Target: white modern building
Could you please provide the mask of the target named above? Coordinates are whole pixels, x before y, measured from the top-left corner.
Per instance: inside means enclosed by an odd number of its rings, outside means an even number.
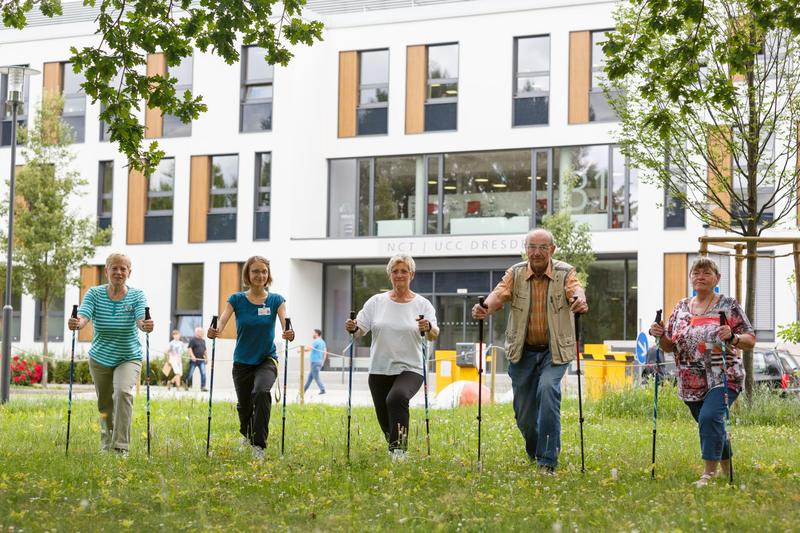
[[[309,341],[311,328],[322,327],[332,352],[346,345],[342,324],[350,309],[357,309],[371,295],[390,286],[383,267],[394,252],[408,252],[418,260],[414,290],[433,299],[443,333],[436,349],[453,349],[456,342],[476,340],[478,327],[467,315],[478,296],[488,293],[508,266],[520,260],[523,235],[562,202],[567,202],[575,219],[590,224],[597,260],[590,270],[588,293],[591,310],[585,321],[585,341],[633,340],[660,308],[668,308],[689,291],[685,271],[706,229],[653,185],[642,182],[614,144],[615,118],[598,86],[604,58],[597,44],[611,25],[614,2],[601,0],[309,0],[307,16],[325,22],[324,41],[297,49],[289,67],[270,67],[257,49],[242,48],[242,64],[228,65],[217,57],[197,51],[191,60],[170,71],[182,86],[202,96],[210,110],[188,126],[155,111],[140,117],[167,156],[151,179],[128,174],[125,160],[105,138],[98,105],[87,100],[68,64],[70,46],[94,45],[94,12],[78,3],[64,4],[65,15],[56,21],[33,15],[24,31],[0,29],[0,64],[26,64],[44,73],[32,79],[26,102],[26,118],[46,90],[61,91],[67,103],[65,117],[77,130],[75,167],[88,180],[87,195],[74,207],[113,229],[111,245],[99,249],[91,265],[82,269],[83,288],[70,287],[51,315],[49,337],[57,343],[67,336],[64,316],[89,285],[101,282],[103,260],[111,250],[125,250],[133,259],[132,285],[145,289],[156,325],[150,344],[164,350],[174,326],[188,334],[195,324],[206,324],[238,286],[241,264],[252,254],[270,258],[275,291],[284,295],[300,341]],[[795,320],[794,296],[786,280],[793,271],[792,257],[761,260],[755,322],[761,341],[774,341],[777,326]],[[15,345],[34,348],[41,339],[39,307],[31,297],[15,295]],[[7,178],[10,117],[4,116],[0,141],[0,175]],[[732,293],[733,261],[722,255],[722,292]],[[490,322],[489,342],[501,343],[506,318],[497,314]],[[165,72],[163,58],[157,54],[147,59],[149,72]],[[566,178],[579,177],[571,196],[562,195]],[[796,220],[778,235],[797,235]],[[220,342],[218,349],[231,353],[233,340]]]

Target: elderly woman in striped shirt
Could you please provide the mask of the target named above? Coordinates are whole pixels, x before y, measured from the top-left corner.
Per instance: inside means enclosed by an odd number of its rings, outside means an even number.
[[[153,330],[153,320],[145,320],[146,300],[143,291],[126,285],[131,273],[131,260],[126,254],[113,253],[107,257],[105,266],[108,284],[93,287],[88,290],[79,309],[77,318],[70,318],[68,325],[70,330],[82,329],[89,321],[93,322],[93,337],[89,355],[90,370],[95,386],[100,414],[101,446],[103,450],[112,450],[124,456],[128,452],[132,417],[134,388],[141,371],[142,350],[137,328],[149,333]]]

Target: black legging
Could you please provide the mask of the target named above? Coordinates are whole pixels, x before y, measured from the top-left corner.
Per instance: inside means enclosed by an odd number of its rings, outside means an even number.
[[[247,437],[251,444],[265,449],[269,430],[269,423],[271,408],[271,395],[270,391],[277,378],[277,367],[275,362],[271,357],[258,365],[249,365],[234,362],[233,366],[232,375],[237,397],[237,407],[240,423],[240,432],[243,436]]]
[[[405,371],[398,375],[389,375],[369,374],[368,383],[373,400],[378,421],[389,445],[390,450],[399,448],[405,450],[407,446],[407,438],[409,423],[409,401],[419,390],[423,382],[422,375],[409,371]]]

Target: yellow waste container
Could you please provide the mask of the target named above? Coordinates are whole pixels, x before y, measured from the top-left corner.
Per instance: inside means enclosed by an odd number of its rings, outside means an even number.
[[[462,380],[478,382],[478,369],[474,367],[461,367],[456,364],[456,350],[438,350],[435,352],[436,370],[436,392],[437,394],[447,386],[456,381]]]
[[[582,356],[581,365],[586,384],[587,398],[600,398],[606,390],[612,390],[624,388],[633,382],[633,356],[626,352],[611,352],[609,346],[604,344],[586,344]]]

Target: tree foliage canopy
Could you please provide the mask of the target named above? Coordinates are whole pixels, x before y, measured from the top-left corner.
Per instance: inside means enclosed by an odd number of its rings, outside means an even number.
[[[72,47],[70,60],[75,71],[84,73],[86,80],[83,87],[89,97],[104,104],[100,117],[109,126],[111,142],[117,142],[133,167],[149,175],[163,155],[156,141],[143,148],[144,127],[140,122],[141,101],[149,108],[158,108],[187,122],[198,117],[207,109],[201,96],[196,96],[187,91],[178,95],[175,89],[176,77],[156,75],[148,77],[144,72],[148,54],[163,52],[167,66],[176,66],[196,48],[204,52],[210,51],[232,64],[239,60],[239,42],[249,45],[256,45],[266,50],[266,60],[271,64],[287,65],[293,54],[286,43],[311,45],[322,38],[322,22],[308,21],[302,17],[303,0],[84,0],[84,5],[99,8],[97,19],[97,44],[81,48]],[[36,7],[47,17],[62,16],[61,0],[9,0],[2,3],[3,24],[20,29],[26,26],[26,14]]]

